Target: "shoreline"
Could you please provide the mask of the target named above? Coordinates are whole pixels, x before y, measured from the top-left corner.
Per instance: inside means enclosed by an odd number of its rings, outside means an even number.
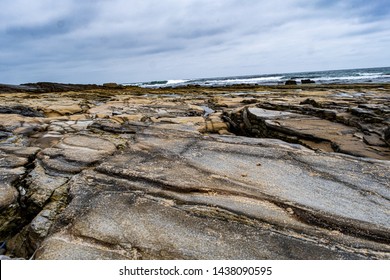
[[[315,89],[350,89],[369,88],[367,89],[379,88],[390,89],[390,83],[351,83],[317,84],[277,85],[266,85],[240,84],[220,86],[211,86],[191,85],[175,86],[153,87],[145,87],[129,85],[124,85],[113,83],[99,84],[70,84],[50,82],[37,82],[17,85],[1,84],[0,82],[0,93],[24,92],[39,93],[74,91],[105,90],[118,90],[129,91],[133,90],[142,91],[150,91],[157,92],[172,91],[197,90],[226,91],[245,90],[260,91],[270,89],[274,90],[295,89],[306,89],[310,90]]]
[[[109,83],[104,86],[39,83],[21,86],[0,86],[0,241],[5,242],[1,253],[13,258],[58,259],[390,259],[389,183],[390,178],[390,84],[302,85],[265,86],[241,85],[218,87],[190,86],[158,89],[122,86]]]

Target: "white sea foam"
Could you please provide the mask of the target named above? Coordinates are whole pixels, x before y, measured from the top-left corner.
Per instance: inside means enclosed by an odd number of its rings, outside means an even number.
[[[364,75],[360,74],[359,76],[348,76],[330,77],[322,77],[314,78],[311,80],[318,81],[328,81],[347,80],[359,80],[372,79],[389,78],[390,76],[390,75],[375,75],[370,73],[369,75]],[[368,74],[367,72],[366,74]]]
[[[380,77],[383,76],[383,73],[381,72],[372,73],[374,72],[371,73],[367,72],[363,72],[361,73],[357,73],[358,75],[363,76],[377,76],[379,75]]]
[[[167,85],[171,85],[176,84],[185,83],[191,80],[168,80],[166,84]]]
[[[224,79],[206,80],[205,83],[217,85],[228,84],[255,84],[267,82],[278,82],[282,80],[284,76],[273,76],[269,77],[265,77],[247,78],[240,78]]]

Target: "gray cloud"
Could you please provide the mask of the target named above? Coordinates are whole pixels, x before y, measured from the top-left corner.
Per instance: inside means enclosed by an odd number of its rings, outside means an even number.
[[[362,1],[358,0],[338,1],[280,0],[266,1],[234,0],[216,1],[194,0],[183,1],[175,0],[137,0],[133,1],[117,0],[108,1],[48,0],[3,0],[4,4],[0,12],[0,83],[17,83],[39,81],[98,83],[109,81],[124,82],[267,73],[363,67],[388,66],[390,41],[390,11],[384,0]]]

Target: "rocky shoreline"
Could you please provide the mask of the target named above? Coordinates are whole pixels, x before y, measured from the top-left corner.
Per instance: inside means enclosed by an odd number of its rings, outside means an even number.
[[[149,89],[111,84],[99,85],[72,85],[40,83],[17,86],[0,85],[0,224],[1,258],[48,259],[390,259],[390,84],[320,85],[312,84],[268,86],[239,85],[226,87],[207,87],[191,86],[172,88]]]

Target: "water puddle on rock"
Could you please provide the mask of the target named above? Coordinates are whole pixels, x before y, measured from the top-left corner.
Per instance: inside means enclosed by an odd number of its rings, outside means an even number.
[[[204,117],[206,117],[215,112],[214,110],[209,107],[205,105],[200,105],[201,108],[204,109],[205,113],[204,112]]]

